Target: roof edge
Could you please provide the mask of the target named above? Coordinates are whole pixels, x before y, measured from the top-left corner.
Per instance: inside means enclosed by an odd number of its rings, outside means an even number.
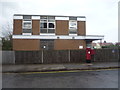
[[[34,16],[50,16],[63,17],[76,17],[83,18],[87,18],[84,16],[71,16],[67,15],[69,16],[65,15],[41,15],[29,14],[14,14],[14,16],[27,16],[25,15]]]

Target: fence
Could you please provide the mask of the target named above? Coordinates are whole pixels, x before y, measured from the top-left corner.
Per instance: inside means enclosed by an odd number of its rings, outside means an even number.
[[[46,64],[63,63],[80,63],[85,62],[85,50],[45,50],[41,51],[3,51],[2,54],[2,63],[5,64]],[[112,62],[116,61],[115,62],[119,60],[119,56],[120,52],[119,54],[120,49],[97,49],[95,50],[96,54],[93,56],[92,57],[92,61],[95,62]]]
[[[108,62],[113,61],[118,61],[119,59],[119,49],[96,49],[95,51],[96,53],[94,57],[94,61],[100,62],[99,61],[101,62],[102,61]]]
[[[2,51],[2,64],[15,64],[15,52],[13,51]]]

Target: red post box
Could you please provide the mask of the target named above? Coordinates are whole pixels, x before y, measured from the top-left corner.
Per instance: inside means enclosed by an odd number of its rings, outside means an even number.
[[[86,48],[86,63],[91,63],[91,56],[93,53],[91,48]]]

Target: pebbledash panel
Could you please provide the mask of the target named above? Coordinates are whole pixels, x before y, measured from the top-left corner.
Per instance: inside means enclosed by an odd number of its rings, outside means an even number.
[[[47,15],[26,15],[16,14],[14,15],[13,34],[13,50],[57,50],[80,49],[85,49],[86,47],[86,46],[90,45],[91,41],[95,40],[99,40],[103,38],[103,37],[86,36],[86,17],[84,16],[65,16]]]

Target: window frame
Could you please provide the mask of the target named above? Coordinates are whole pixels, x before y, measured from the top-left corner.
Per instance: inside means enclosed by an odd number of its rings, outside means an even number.
[[[32,20],[23,20],[22,30],[23,29],[32,29]],[[31,26],[29,28],[24,26],[24,25],[26,22],[30,22]]]
[[[77,20],[69,20],[69,34],[77,34],[78,26]],[[77,25],[71,26],[71,25],[72,22],[76,24]],[[75,32],[76,33],[72,33],[71,30],[74,30]],[[72,27],[72,28],[71,29],[71,27]]]
[[[55,18],[52,19],[51,17],[50,19],[48,15],[46,18],[44,18],[40,19],[40,31],[42,29],[43,31],[44,29],[48,31],[45,33],[50,34],[49,31],[49,29],[53,30],[52,29],[54,30],[54,33],[52,33],[53,35],[55,32],[56,27],[56,23]],[[43,20],[46,20],[47,26],[47,28],[41,28],[41,23],[44,23]],[[51,28],[49,26],[50,23],[54,24],[54,28]],[[50,20],[51,20],[51,21],[50,22]],[[41,33],[42,32],[40,32],[40,33]]]
[[[32,19],[31,18],[30,19],[24,19],[22,20],[22,35],[32,35]],[[25,22],[30,22],[31,24],[31,26],[28,29],[27,27],[24,27],[24,24]],[[29,32],[25,32],[29,30]],[[27,30],[25,31],[25,30]]]
[[[44,23],[46,22],[44,22],[42,21],[45,20],[46,20],[46,21],[47,24],[47,21],[46,19],[41,19],[40,22],[40,29],[48,29],[46,28],[41,28],[41,22]],[[48,28],[48,25],[47,26]]]
[[[54,22],[49,22],[47,23],[48,27],[48,29],[55,29],[56,28],[55,25],[55,19]],[[54,24],[54,28],[49,28],[49,24],[52,23]]]

